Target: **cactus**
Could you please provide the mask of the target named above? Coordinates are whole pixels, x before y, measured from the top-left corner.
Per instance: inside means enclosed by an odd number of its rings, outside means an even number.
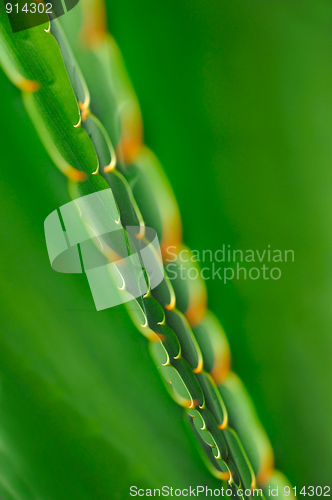
[[[145,225],[153,227],[159,236],[165,266],[169,261],[169,247],[174,248],[179,262],[185,267],[187,261],[181,261],[182,235],[179,211],[169,183],[156,157],[143,143],[142,122],[138,102],[126,73],[120,52],[113,38],[105,30],[104,7],[100,0],[84,0],[81,4],[82,10],[76,9],[64,17],[61,24],[54,19],[47,25],[36,27],[13,35],[3,5],[1,8],[1,65],[10,80],[21,90],[25,107],[45,147],[54,163],[69,179],[69,193],[73,199],[110,188],[116,201],[122,226],[140,226],[139,238],[143,238]],[[128,309],[138,329],[148,338],[151,353],[174,400],[185,408],[189,425],[197,436],[206,464],[214,476],[228,482],[236,490],[250,490],[288,484],[284,476],[273,470],[273,455],[270,443],[241,381],[230,369],[230,354],[226,336],[218,320],[206,307],[206,288],[203,280],[176,279],[171,284],[166,272],[162,284],[129,304]],[[86,45],[81,50],[78,40]]]

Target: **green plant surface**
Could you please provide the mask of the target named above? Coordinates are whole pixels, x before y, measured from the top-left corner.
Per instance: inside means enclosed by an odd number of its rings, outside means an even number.
[[[2,60],[2,67],[15,84],[19,86],[24,92],[26,102],[34,121],[36,127],[44,141],[45,145],[57,150],[57,154],[68,164],[68,168],[91,173],[97,169],[97,157],[88,136],[82,128],[73,126],[78,124],[80,115],[76,99],[64,67],[60,51],[54,38],[45,36],[46,25],[13,34],[3,6],[1,10],[2,24],[1,36]],[[36,87],[32,93],[30,88],[34,83]],[[80,89],[79,94],[84,94],[84,90]]]
[[[100,138],[105,136],[105,144],[110,143],[98,121],[94,120],[95,128],[90,127],[91,117],[88,106],[88,91],[81,97],[82,91],[86,87],[57,21],[53,21],[48,28],[38,27],[27,33],[23,31],[11,37],[8,21],[3,13],[2,20],[4,31],[2,44],[5,55],[3,60],[5,70],[13,82],[18,83],[12,76],[15,71],[26,81],[35,81],[36,88],[31,92],[25,90],[23,94],[23,102],[41,138],[44,136],[44,129],[52,140],[56,149],[62,154],[61,119],[69,121],[69,117],[55,114],[57,103],[62,101],[61,83],[68,86],[66,79],[67,74],[77,101],[77,108],[81,109],[82,127],[86,129],[91,139],[91,146],[86,135],[72,133],[70,137],[74,164],[83,170],[85,179],[70,188],[74,198],[108,188],[107,178],[113,175],[114,164],[112,168],[109,163],[110,157],[91,171],[92,160],[98,158],[101,162],[105,157],[103,143]],[[171,366],[182,382],[188,394],[186,406],[196,407],[207,435],[211,437],[216,454],[211,465],[219,479],[229,479],[231,484],[249,490],[255,487],[255,476],[247,456],[235,432],[227,427],[227,414],[213,379],[205,383],[206,376],[203,370],[203,360],[198,346],[189,327],[183,321],[179,334],[175,322],[166,324],[163,306],[167,310],[172,303],[172,315],[181,321],[181,313],[175,309],[175,302],[169,297],[172,293],[165,278],[162,291],[156,290],[136,300],[143,314],[138,322],[138,326],[146,323],[146,336],[155,336],[165,352],[166,357],[159,369],[166,365]],[[102,203],[97,217],[93,211],[89,210],[87,223],[95,234],[99,234],[101,211],[108,220],[112,213],[107,213],[106,204]],[[54,75],[52,79],[38,81],[38,70],[43,67],[46,74],[54,58],[46,56],[58,53],[59,46],[63,61],[58,58],[56,66],[51,65]],[[89,161],[88,153],[82,160],[81,142],[89,152],[94,146],[96,153]],[[124,226],[132,225],[131,220],[124,211],[118,213]],[[119,207],[123,201],[117,192],[112,190]],[[192,307],[190,299],[182,312],[186,313]],[[58,47],[54,47],[48,40],[54,37],[57,41]],[[191,361],[190,347],[191,343],[196,356]],[[50,95],[46,91],[55,86],[58,82],[54,93]],[[68,102],[75,108],[72,96],[68,94]],[[105,180],[100,174],[104,169],[107,174]],[[80,123],[71,127],[80,131]],[[220,412],[224,414],[222,420],[218,422]],[[109,244],[109,239],[103,237],[105,244]],[[23,65],[19,58],[24,53]],[[116,252],[123,251],[115,247]]]
[[[63,146],[61,120],[69,121],[70,116],[58,116],[55,111],[62,99],[61,84],[68,88],[68,79],[71,84],[73,92],[67,94],[68,108],[75,109],[73,93],[77,100],[76,108],[81,110],[79,122],[70,126],[80,132],[82,126],[89,135],[69,133],[72,158],[76,171],[82,177],[76,184],[70,183],[70,193],[75,197],[97,192],[111,186],[119,209],[117,219],[125,226],[133,225],[141,217],[132,196],[126,198],[131,205],[131,210],[126,209],[122,191],[107,180],[116,175],[117,182],[121,179],[115,169],[115,152],[101,123],[90,114],[88,89],[57,21],[52,21],[47,29],[38,27],[28,32],[23,31],[11,36],[8,20],[2,10],[3,39],[2,44],[4,55],[2,61],[7,75],[23,91],[23,101],[37,131],[54,161],[58,158],[51,153],[55,150],[62,157]],[[248,491],[256,486],[256,475],[258,486],[267,486],[273,467],[273,460],[258,451],[257,470],[253,470],[246,452],[235,430],[228,427],[227,411],[216,385],[222,381],[214,365],[210,376],[204,370],[205,359],[190,329],[189,323],[194,326],[201,323],[205,310],[205,288],[203,280],[190,286],[190,281],[177,280],[174,285],[174,293],[166,276],[156,290],[152,290],[135,301],[141,310],[137,325],[152,342],[158,342],[166,358],[156,363],[161,372],[170,366],[184,390],[182,397],[170,374],[170,380],[175,400],[185,407],[195,408],[201,422],[200,426],[215,451],[215,457],[208,455],[208,464],[215,477],[228,481],[235,489],[242,488]],[[148,160],[149,169],[143,169],[143,174],[153,169],[154,157],[143,147],[133,159],[134,177],[126,167],[121,165],[130,185],[138,186],[141,182],[134,180],[140,176],[142,160],[144,165]],[[86,222],[96,236],[104,222],[99,220],[102,215],[107,219],[112,218],[111,212],[107,213],[107,204],[104,196],[97,216],[90,208]],[[115,144],[117,150],[122,149],[124,162],[128,162],[128,147],[132,151],[132,141],[126,140],[126,110],[122,111],[120,98],[121,144]],[[162,195],[158,201],[158,189],[145,190],[151,199],[156,198],[155,205],[161,215],[167,208],[163,201],[167,196],[162,176],[158,182]],[[113,52],[114,42],[106,35],[100,43],[106,55],[110,54],[109,46]],[[119,81],[115,81],[115,97],[118,102],[117,88],[128,88],[122,69]],[[164,227],[165,222],[161,216],[162,224],[160,237],[162,252],[167,249]],[[108,238],[102,237],[106,246],[122,253],[122,249]],[[106,69],[116,74],[121,64],[106,62]],[[145,224],[142,219],[137,238],[141,239]],[[146,218],[149,213],[143,202],[139,203]],[[43,139],[45,134],[52,143],[51,151]],[[245,426],[236,430],[245,434],[252,431]],[[51,72],[55,73],[52,78],[44,79],[43,75]],[[175,297],[187,297],[184,302],[179,300],[176,307]],[[82,146],[87,148],[87,153],[82,160]],[[68,167],[69,177],[73,178],[72,167]],[[220,330],[220,335],[225,335],[216,322],[216,331]],[[93,145],[95,154],[88,157]],[[176,202],[170,195],[170,206]],[[209,330],[205,330],[205,336],[211,335]],[[51,44],[54,36],[57,46]],[[223,377],[228,373],[222,368]],[[59,48],[62,58],[57,57]],[[136,123],[130,119],[129,126]],[[181,312],[187,316],[187,323]],[[222,353],[216,353],[216,360]],[[127,186],[128,195],[131,189]],[[123,275],[124,284],[127,278]],[[25,60],[20,59],[22,53]],[[63,170],[61,161],[59,168]],[[122,183],[126,186],[124,177]],[[97,168],[95,161],[98,157]]]
[[[1,369],[0,417],[1,421],[1,461],[0,490],[4,499],[57,498],[126,498],[131,484],[143,487],[159,487],[166,483],[176,488],[203,483],[217,488],[221,484],[206,471],[193,442],[188,434],[182,412],[167,395],[149,354],[146,341],[133,326],[123,306],[96,313],[85,276],[58,274],[51,269],[45,246],[43,222],[46,216],[56,207],[69,200],[65,179],[53,167],[24,111],[19,93],[1,73],[1,87],[6,94],[2,109],[7,125],[2,137],[2,161],[4,166],[1,181],[2,202],[7,214],[1,229],[3,263],[1,295],[2,302],[0,363]],[[17,120],[21,123],[21,133],[17,135]]]
[[[331,3],[325,0],[300,2],[222,1],[172,0],[166,4],[144,0],[138,3],[131,0],[125,3],[108,1],[110,29],[120,45],[142,108],[146,141],[152,146],[165,167],[180,206],[186,243],[193,249],[217,251],[223,242],[233,248],[262,250],[268,248],[295,249],[295,263],[282,266],[282,279],[274,283],[261,281],[234,281],[225,285],[218,280],[207,281],[210,307],[222,322],[230,342],[234,368],[247,386],[275,451],[277,467],[286,472],[294,486],[331,484],[332,444],[331,421],[332,408],[331,391],[331,256],[332,252],[331,207],[332,66]]]

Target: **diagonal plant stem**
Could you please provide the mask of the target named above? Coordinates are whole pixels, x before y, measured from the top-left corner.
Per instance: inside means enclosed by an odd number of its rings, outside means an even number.
[[[126,72],[120,52],[114,40],[106,31],[105,8],[101,0],[85,0],[81,3],[82,11],[78,8],[67,14],[62,21],[67,37],[57,21],[13,35],[2,3],[0,7],[1,43],[1,65],[12,82],[22,90],[24,104],[44,145],[53,161],[69,179],[69,191],[72,199],[111,188],[116,202],[122,226],[139,226],[138,238],[144,238],[145,224],[154,228],[158,233],[165,265],[170,262],[170,248],[176,257],[175,266],[183,266],[186,278],[189,271],[188,263],[181,258],[181,250],[186,249],[183,244],[179,209],[168,181],[156,157],[143,143],[143,127],[138,101]],[[163,281],[157,287],[129,304],[128,309],[137,327],[148,339],[151,353],[174,400],[185,408],[189,423],[197,437],[206,464],[215,476],[229,483],[239,497],[247,497],[254,488],[279,487],[281,494],[288,481],[281,473],[273,470],[273,452],[266,434],[257,416],[253,405],[241,381],[230,369],[230,352],[226,336],[218,320],[206,307],[206,290],[204,279],[180,279],[180,272],[171,283],[165,270]]]

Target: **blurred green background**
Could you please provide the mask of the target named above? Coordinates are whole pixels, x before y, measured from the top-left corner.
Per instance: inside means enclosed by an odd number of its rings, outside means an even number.
[[[176,193],[183,219],[185,241],[192,249],[215,251],[224,244],[243,249],[294,249],[296,262],[280,265],[283,277],[278,281],[208,281],[209,305],[222,322],[230,341],[234,368],[248,388],[275,450],[276,464],[296,486],[331,485],[332,449],[332,306],[332,166],[332,4],[328,1],[169,0],[165,2],[108,0],[109,27],[120,46],[142,108],[146,141],[159,157]],[[49,213],[68,200],[66,182],[47,157],[22,106],[20,95],[0,72],[2,104],[1,165],[2,232],[1,247],[0,422],[0,491],[5,499],[127,499],[129,485],[156,486],[221,485],[208,474],[182,418],[182,410],[169,398],[147,351],[146,342],[132,326],[123,306],[96,313],[85,276],[61,275],[51,270],[44,239],[43,221]]]

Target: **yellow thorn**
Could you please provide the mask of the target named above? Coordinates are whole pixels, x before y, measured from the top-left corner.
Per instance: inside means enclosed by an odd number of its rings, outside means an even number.
[[[215,355],[215,359],[212,371],[211,370],[210,374],[214,380],[217,386],[221,384],[225,379],[229,372],[231,363],[230,355],[226,356],[219,356],[217,355],[219,354]]]
[[[135,235],[137,239],[142,240],[144,238],[145,232],[145,224],[141,222],[140,224],[140,228],[139,233],[138,233]]]
[[[165,305],[166,309],[169,310],[173,310],[175,308],[176,302],[176,298],[174,293],[172,293],[171,299],[170,303]]]
[[[223,424],[218,425],[218,428],[221,430],[225,429],[227,426],[228,420],[229,419],[225,418]]]
[[[86,121],[87,117],[90,113],[89,106],[90,99],[91,98],[87,97],[84,103],[80,102],[78,102],[78,106],[81,111],[81,118],[83,122]]]
[[[63,170],[64,173],[68,178],[77,182],[81,182],[85,181],[87,177],[85,173],[76,169],[68,164],[68,166],[64,169]]]
[[[39,90],[40,89],[40,85],[39,82],[23,78],[21,79],[20,79],[16,85],[19,88],[23,91],[33,93]]]
[[[224,481],[228,481],[230,479],[231,475],[229,472],[224,472],[218,471],[217,476],[220,479]]]
[[[269,448],[267,452],[264,457],[261,458],[261,461],[258,473],[257,474],[256,479],[260,486],[265,486],[268,482],[273,472],[274,466],[274,458],[272,448]]]
[[[203,366],[203,360],[202,356],[199,356],[199,359],[197,367],[192,371],[197,374],[202,372]]]
[[[79,120],[77,124],[73,126],[75,127],[73,128],[79,128],[81,125],[81,121],[82,119],[80,114],[79,119]]]

